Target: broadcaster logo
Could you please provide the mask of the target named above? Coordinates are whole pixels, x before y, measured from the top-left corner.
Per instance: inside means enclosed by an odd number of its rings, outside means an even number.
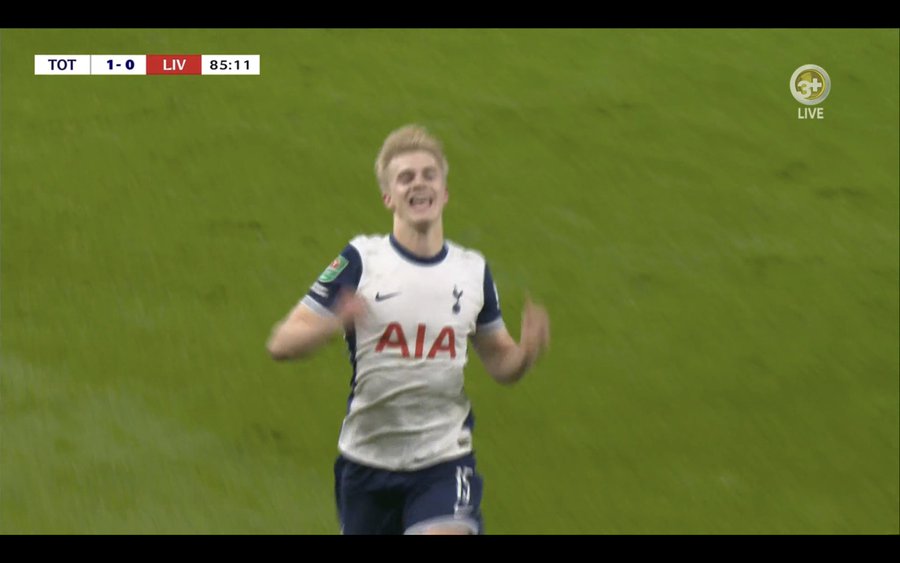
[[[819,104],[827,98],[830,92],[831,86],[831,81],[829,76],[823,68],[816,65],[809,64],[798,67],[794,72],[790,81],[790,89],[793,96],[796,100],[802,104],[810,106]]]

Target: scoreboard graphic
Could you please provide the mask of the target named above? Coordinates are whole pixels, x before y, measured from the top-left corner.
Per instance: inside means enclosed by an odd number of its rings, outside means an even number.
[[[48,55],[40,54],[34,56],[34,75],[222,75],[260,75],[260,55],[151,54],[141,55]]]

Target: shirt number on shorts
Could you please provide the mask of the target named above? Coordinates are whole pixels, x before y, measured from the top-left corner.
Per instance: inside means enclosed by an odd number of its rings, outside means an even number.
[[[470,511],[471,485],[471,478],[473,474],[473,468],[465,466],[458,466],[456,473],[457,496],[454,508],[455,513]]]

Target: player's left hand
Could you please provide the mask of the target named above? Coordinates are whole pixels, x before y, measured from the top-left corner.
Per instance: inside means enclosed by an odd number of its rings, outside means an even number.
[[[532,302],[530,297],[526,297],[522,319],[520,345],[525,353],[529,363],[534,363],[546,350],[549,346],[550,340],[550,329],[549,316],[545,308]]]

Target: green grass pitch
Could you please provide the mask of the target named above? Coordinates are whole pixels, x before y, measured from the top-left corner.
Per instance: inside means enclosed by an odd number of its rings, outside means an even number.
[[[444,140],[451,168],[445,235],[486,253],[498,284],[505,320],[516,338],[526,291],[550,310],[554,342],[548,355],[516,388],[492,383],[472,354],[466,385],[478,419],[474,441],[486,486],[483,506],[488,534],[788,533],[900,533],[900,366],[898,362],[900,191],[900,31],[890,30],[8,30],[0,37],[0,533],[337,533],[331,469],[351,374],[340,339],[308,363],[274,364],[263,347],[270,330],[354,234],[387,232],[391,219],[380,203],[371,166],[385,134],[404,123],[421,122]],[[33,55],[54,54],[232,53],[261,55],[261,76],[188,77],[34,76]],[[821,120],[801,120],[787,86],[793,70],[807,62],[824,66],[834,83]]]

